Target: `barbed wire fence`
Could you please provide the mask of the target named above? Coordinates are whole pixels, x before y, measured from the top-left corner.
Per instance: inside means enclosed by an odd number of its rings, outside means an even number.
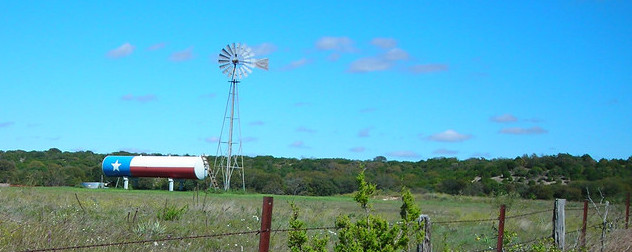
[[[295,231],[337,230],[337,227],[316,227],[297,229],[271,229],[271,220],[273,201],[272,197],[264,197],[261,220],[261,229],[246,231],[176,237],[169,237],[154,239],[138,240],[106,243],[79,245],[62,247],[27,249],[22,251],[35,252],[58,251],[82,249],[88,249],[139,244],[199,239],[220,239],[226,237],[242,235],[250,235],[259,236],[259,251],[265,252],[269,251],[269,242],[271,233],[279,233]],[[630,194],[628,193],[624,211],[615,205],[611,208],[623,214],[609,220],[605,217],[598,215],[600,211],[590,210],[586,200],[583,208],[574,208],[562,209],[559,211],[568,212],[583,211],[583,219],[581,228],[570,231],[564,231],[564,236],[573,235],[577,235],[576,241],[573,246],[566,246],[563,244],[554,244],[562,249],[573,248],[586,248],[586,234],[588,229],[595,229],[595,231],[621,229],[628,229],[629,216]],[[505,205],[501,205],[500,213],[498,218],[493,218],[462,220],[443,221],[431,222],[427,215],[421,215],[426,218],[420,218],[420,221],[424,221],[426,226],[431,228],[431,223],[438,226],[491,223],[498,224],[497,246],[480,249],[471,249],[466,251],[505,251],[504,248],[522,248],[530,244],[547,239],[552,238],[552,235],[546,235],[528,239],[523,241],[510,242],[505,245],[504,234],[504,225],[507,220],[513,220],[546,213],[552,213],[555,209],[549,209],[513,215],[505,216]],[[588,226],[587,212],[592,212],[591,218],[599,217],[605,219]],[[429,238],[425,240],[430,244],[418,245],[418,251],[431,251],[432,245]],[[430,228],[425,229],[426,236],[430,236]],[[603,236],[601,244],[603,251]]]

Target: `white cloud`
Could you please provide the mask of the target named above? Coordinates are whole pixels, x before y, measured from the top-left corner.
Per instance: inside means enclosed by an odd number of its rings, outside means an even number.
[[[351,152],[353,152],[357,153],[364,152],[366,150],[365,147],[354,147],[348,150]]]
[[[518,119],[514,116],[510,114],[502,114],[504,115],[495,116],[490,118],[491,121],[500,123],[511,122],[516,122],[517,120]]]
[[[348,52],[354,51],[356,50],[352,47],[353,42],[350,38],[346,37],[321,37],[316,43],[316,48],[322,50],[333,50],[337,51]]]
[[[406,60],[409,58],[409,54],[405,51],[399,48],[393,48],[389,50],[388,50],[384,56],[383,56],[386,60],[393,61],[402,60]]]
[[[193,58],[193,47],[190,47],[182,51],[175,52],[170,56],[170,60],[178,62],[189,60]]]
[[[256,46],[252,47],[253,53],[257,56],[267,55],[272,53],[276,51],[278,49],[277,48],[274,44],[270,43],[263,43]]]
[[[543,134],[548,133],[548,131],[540,127],[536,126],[528,128],[526,128],[515,127],[500,129],[500,133],[504,134],[525,135]]]
[[[369,57],[361,58],[351,63],[349,70],[350,72],[357,73],[370,72],[387,70],[394,66],[397,61],[406,60],[409,58],[409,54],[405,51],[401,49],[397,48],[393,48],[380,55],[373,57]]]
[[[389,69],[393,64],[392,62],[387,60],[383,58],[368,57],[366,58],[362,58],[352,62],[348,70],[351,72],[356,73],[372,72],[377,71],[381,71]]]
[[[290,143],[290,147],[297,148],[310,148],[308,147],[307,147],[303,141],[296,141],[291,144]]]
[[[372,107],[370,108],[365,108],[360,110],[360,113],[369,113],[377,111],[377,109]]]
[[[211,99],[216,97],[216,94],[214,93],[209,93],[207,94],[203,94],[198,97],[206,99]]]
[[[108,57],[113,58],[119,58],[124,57],[129,55],[134,51],[135,47],[129,43],[124,43],[124,44],[114,49],[110,50],[107,54]]]
[[[204,139],[205,142],[210,143],[215,143],[219,142],[220,138],[219,140],[219,137],[213,136],[212,137],[208,137]]]
[[[446,131],[429,136],[427,139],[432,141],[445,142],[461,142],[467,140],[471,138],[471,135],[467,135],[459,133],[451,129],[446,130]]]
[[[420,156],[420,155],[412,151],[393,151],[395,152],[391,152],[387,153],[387,155],[392,157],[407,158],[419,158]]]
[[[397,43],[396,40],[395,40],[391,38],[375,38],[371,41],[371,45],[372,44],[383,49],[387,49],[396,47]]]
[[[418,74],[427,73],[439,72],[446,71],[449,69],[448,65],[442,64],[417,64],[419,65],[414,65],[409,68],[410,72]]]
[[[282,66],[282,70],[292,70],[300,67],[303,66],[312,62],[311,60],[306,58],[304,58],[294,61],[287,65],[283,67]]]
[[[165,47],[166,43],[162,42],[163,43],[158,43],[153,45],[148,48],[148,50],[154,51],[157,50],[161,49]]]
[[[250,142],[254,142],[258,140],[257,138],[253,137],[244,137],[240,140],[242,140],[242,142],[246,143]]]
[[[433,154],[444,155],[455,155],[459,153],[459,152],[455,150],[442,149],[438,149],[434,151],[433,150]]]
[[[265,123],[262,121],[252,121],[254,122],[250,122],[249,125],[254,126],[263,126]]]
[[[121,100],[128,101],[137,101],[143,103],[144,103],[156,100],[157,98],[155,95],[151,94],[139,96],[135,96],[131,94],[127,94],[123,96],[122,95]]]
[[[9,122],[4,122],[0,123],[0,128],[8,127],[14,125],[15,123],[11,121],[7,121]]]
[[[298,132],[311,133],[315,133],[316,131],[317,130],[307,128],[303,126],[301,126],[295,130]]]
[[[358,132],[358,137],[369,137],[370,135],[370,131],[374,128],[371,127],[363,129]]]

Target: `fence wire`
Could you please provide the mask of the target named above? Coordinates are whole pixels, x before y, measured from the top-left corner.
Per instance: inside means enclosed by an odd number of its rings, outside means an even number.
[[[215,234],[201,235],[181,237],[170,237],[158,239],[131,241],[97,244],[72,246],[52,248],[32,249],[23,250],[23,252],[36,252],[57,251],[77,249],[97,248],[102,247],[117,246],[148,243],[169,241],[180,240],[197,239],[204,238],[219,238],[229,236],[249,234],[253,234],[258,235],[262,232],[266,232],[261,230],[256,230],[252,231],[234,232],[229,233]],[[277,229],[266,231],[269,232],[280,232],[301,231],[320,230],[324,230],[337,229],[337,227],[312,227],[314,228],[292,229]]]

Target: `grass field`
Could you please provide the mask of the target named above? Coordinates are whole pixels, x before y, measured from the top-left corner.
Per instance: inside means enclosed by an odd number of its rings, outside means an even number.
[[[253,194],[209,194],[202,192],[180,192],[107,189],[89,189],[65,187],[13,187],[0,189],[0,251],[16,251],[62,247],[193,236],[258,230],[261,224],[259,220],[263,195]],[[497,219],[500,204],[507,205],[507,217],[540,211],[546,212],[506,220],[505,230],[516,234],[512,242],[524,242],[536,238],[550,236],[553,201],[524,200],[510,197],[484,198],[425,194],[415,196],[423,214],[428,214],[432,221],[432,240],[434,251],[452,250],[472,251],[496,246],[496,221],[446,223],[467,220]],[[363,214],[351,196],[319,197],[285,196],[275,195],[272,223],[272,230],[289,228],[290,202],[295,202],[301,208],[300,219],[305,221],[308,227],[327,227],[334,226],[335,217],[341,214]],[[98,247],[100,251],[257,251],[259,236],[253,233],[218,237],[164,241],[125,245]],[[379,195],[372,200],[374,213],[395,222],[399,217],[400,199]],[[571,210],[583,207],[583,202],[567,202],[566,231],[578,230],[581,226],[582,210]],[[276,232],[271,235],[270,251],[287,251],[287,232]],[[180,219],[164,220],[157,216],[164,208],[185,209]],[[322,234],[330,237],[330,247],[338,240],[334,229],[309,231],[308,235]],[[588,241],[597,244],[599,229],[589,229]],[[568,247],[577,242],[578,233],[570,232],[566,238]],[[589,225],[600,223],[599,216],[592,210],[589,215]],[[621,213],[622,206],[611,209],[611,217]]]

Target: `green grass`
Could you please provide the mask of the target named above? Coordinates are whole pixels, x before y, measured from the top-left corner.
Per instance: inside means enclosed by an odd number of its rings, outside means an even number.
[[[0,189],[0,251],[14,251],[155,239],[258,230],[261,224],[259,220],[264,195],[231,193],[207,194],[203,192],[179,192],[108,189],[89,189],[65,187],[13,187]],[[506,220],[506,230],[517,233],[516,243],[550,235],[553,201],[532,201],[505,197],[491,198],[465,197],[427,194],[417,196],[417,204],[422,208],[422,213],[430,215],[432,222],[497,218],[499,205],[507,204],[507,216],[511,216],[550,209],[550,212]],[[335,217],[341,214],[362,214],[361,209],[350,196],[315,197],[274,195],[272,229],[287,229],[291,210],[288,204],[293,201],[300,207],[300,217],[308,227],[333,227]],[[257,251],[259,238],[255,233],[217,238],[206,238],[104,247],[98,251],[174,251],[242,251]],[[433,224],[432,239],[434,250],[439,252],[444,249],[467,250],[483,249],[496,244],[494,227],[498,222]],[[374,213],[392,221],[398,220],[401,201],[378,196],[371,201]],[[287,233],[279,232],[271,234],[271,251],[287,251]],[[581,224],[581,211],[567,211],[567,231],[579,229]],[[174,210],[185,209],[179,217],[167,220],[158,217],[168,206]],[[336,240],[335,235],[326,230],[308,231],[308,236],[322,234],[330,236],[330,249]],[[567,209],[581,207],[581,202],[568,202]],[[599,217],[591,213],[589,224],[599,223]],[[573,244],[576,234],[568,234],[566,244]],[[598,231],[594,229],[588,239],[593,239]]]

